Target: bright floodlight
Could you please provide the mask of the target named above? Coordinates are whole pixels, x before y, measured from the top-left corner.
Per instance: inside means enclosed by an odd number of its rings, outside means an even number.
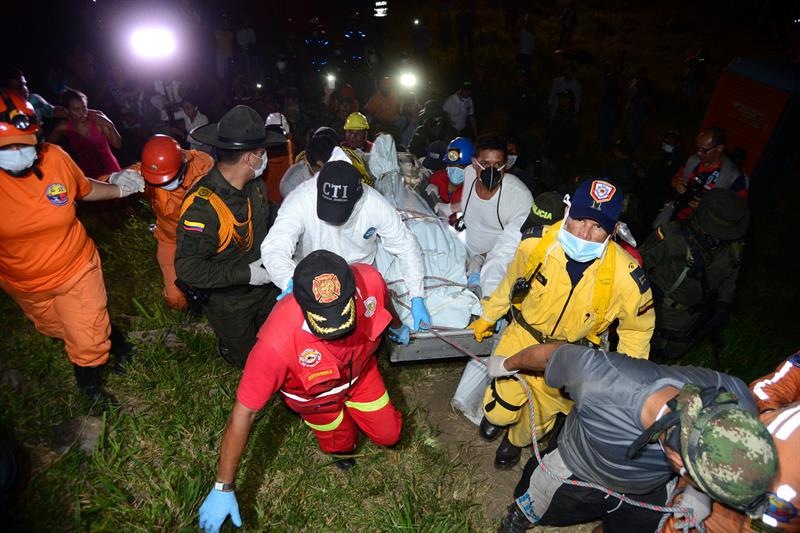
[[[256,83],[256,87],[257,89],[261,89],[262,88],[262,84],[260,83]]]
[[[419,25],[420,22],[419,19],[414,19],[413,22],[414,25]]]
[[[138,56],[149,59],[162,59],[170,56],[176,51],[176,40],[174,34],[169,30],[165,28],[153,27],[141,28],[134,31],[131,36],[131,45],[134,51]]]
[[[416,86],[417,82],[417,77],[412,73],[403,73],[400,77],[400,83],[403,87],[408,88],[412,88]]]
[[[326,77],[326,80],[330,83],[332,83],[336,81],[336,77],[332,74],[328,74]]]

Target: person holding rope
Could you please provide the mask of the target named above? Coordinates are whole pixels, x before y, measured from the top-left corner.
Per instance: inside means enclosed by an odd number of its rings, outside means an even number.
[[[478,341],[493,334],[494,323],[510,311],[512,318],[495,348],[494,354],[509,356],[529,345],[552,341],[585,343],[597,346],[601,344],[600,336],[618,319],[618,350],[631,357],[646,358],[655,321],[651,289],[643,270],[636,261],[613,240],[622,206],[622,195],[612,183],[601,179],[588,179],[578,186],[562,220],[551,225],[535,227],[523,238],[505,276],[489,299],[483,303],[483,315],[469,325]],[[528,408],[524,391],[517,380],[497,379],[487,389],[484,399],[485,417],[480,426],[480,436],[489,442],[498,437],[506,425],[509,429],[495,455],[495,466],[500,469],[509,469],[519,461],[522,447],[531,443]],[[533,389],[539,434],[543,435],[554,427],[559,413],[568,413],[573,403],[555,388],[548,387],[541,376],[525,375],[526,383]]]
[[[551,343],[531,345],[510,357],[491,356],[487,365],[492,378],[510,377],[520,372],[542,372],[547,386],[565,389],[575,403],[559,434],[552,437],[542,458],[537,450],[525,468],[500,529],[503,533],[520,533],[536,524],[562,526],[601,520],[603,533],[657,530],[664,511],[680,511],[691,525],[706,518],[713,500],[751,516],[761,516],[769,503],[767,495],[778,467],[776,447],[766,427],[756,418],[757,408],[746,384],[736,377],[700,367],[661,366],[653,362],[575,345]],[[681,510],[663,508],[671,497],[669,483],[677,474],[689,485],[683,497]]]
[[[421,249],[414,235],[402,221],[396,209],[376,190],[362,183],[359,171],[340,153],[339,160],[330,160],[322,166],[318,176],[301,184],[282,203],[274,224],[261,245],[262,262],[274,283],[284,291],[281,296],[292,292],[296,256],[300,259],[314,250],[325,249],[340,255],[349,263],[374,263],[380,237],[381,245],[390,253],[396,255],[402,265],[410,295],[414,331],[428,328],[432,322],[424,301],[424,268]],[[407,326],[390,329],[390,337],[408,345],[410,332]]]

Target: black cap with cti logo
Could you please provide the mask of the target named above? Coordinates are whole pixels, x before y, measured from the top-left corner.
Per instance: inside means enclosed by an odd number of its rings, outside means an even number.
[[[325,164],[320,171],[317,181],[317,214],[320,219],[333,225],[342,225],[348,220],[356,204],[363,194],[363,187],[361,183],[361,173],[351,164],[344,161],[332,161]]]

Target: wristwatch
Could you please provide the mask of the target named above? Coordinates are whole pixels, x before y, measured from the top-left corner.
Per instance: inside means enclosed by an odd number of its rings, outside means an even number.
[[[216,481],[213,487],[216,490],[226,492],[230,492],[234,491],[235,487],[235,483],[231,482],[232,483],[227,483]]]

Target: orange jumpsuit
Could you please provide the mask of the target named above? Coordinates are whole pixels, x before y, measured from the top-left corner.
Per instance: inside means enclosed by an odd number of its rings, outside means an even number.
[[[70,360],[78,366],[98,366],[108,361],[110,324],[107,308],[107,298],[98,251],[76,215],[75,201],[91,193],[92,185],[72,159],[57,145],[42,143],[39,152],[39,168],[43,176],[40,180],[33,172],[21,179],[0,171],[0,287],[12,297],[41,333],[63,340]]]
[[[797,352],[776,368],[775,372],[762,377],[752,382],[750,386],[760,411],[778,408],[800,400],[800,352]]]
[[[290,137],[286,145],[274,150],[268,149],[268,164],[264,178],[266,186],[269,200],[277,205],[280,205],[282,198],[279,187],[281,179],[290,166],[294,163],[294,143]]]
[[[175,284],[177,277],[174,265],[176,246],[176,230],[180,215],[181,204],[188,190],[213,167],[214,162],[210,155],[203,152],[194,150],[183,150],[186,158],[187,167],[182,184],[172,191],[168,191],[157,187],[147,186],[145,194],[150,201],[157,220],[155,235],[158,243],[157,260],[162,272],[164,287],[163,293],[167,305],[176,309],[185,309],[187,304],[184,294]],[[141,163],[136,163],[128,168],[140,172]]]

